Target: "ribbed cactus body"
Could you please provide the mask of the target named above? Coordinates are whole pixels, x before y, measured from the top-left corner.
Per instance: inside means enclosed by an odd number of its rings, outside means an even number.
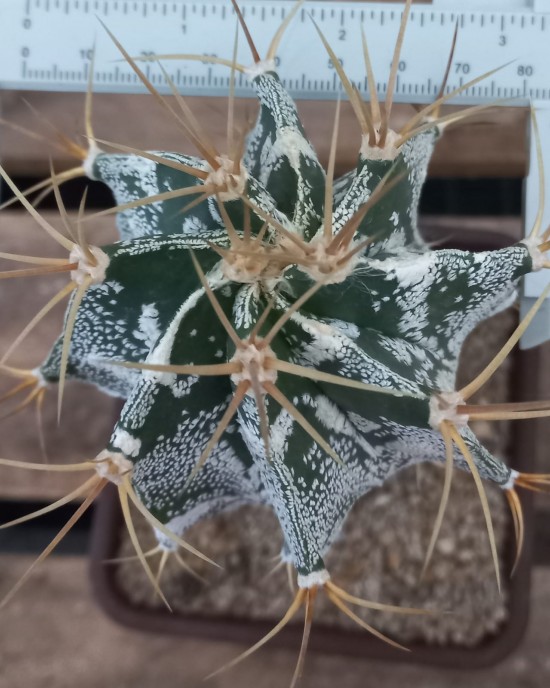
[[[519,279],[534,268],[527,245],[476,254],[457,250],[432,250],[422,241],[417,228],[418,200],[438,131],[436,126],[409,139],[389,158],[363,147],[356,168],[332,184],[332,209],[324,208],[326,177],[299,120],[295,106],[275,74],[269,71],[252,78],[261,108],[240,160],[220,163],[217,180],[227,171],[229,183],[184,213],[180,212],[195,196],[159,201],[119,212],[120,243],[104,248],[110,260],[104,281],[87,289],[77,313],[67,372],[126,400],[108,448],[133,462],[131,481],[140,500],[155,517],[179,536],[194,522],[243,503],[257,502],[272,505],[284,534],[284,557],[294,565],[304,585],[324,570],[323,557],[354,501],[401,469],[417,461],[443,462],[446,444],[431,418],[433,397],[454,391],[457,360],[464,337],[482,320],[511,304]],[[163,152],[154,154],[203,172],[202,178],[137,155],[100,152],[93,161],[93,175],[110,186],[119,204],[208,183],[213,167],[207,160]],[[183,366],[212,366],[240,360],[240,356],[254,356],[255,384],[246,391],[199,471],[193,469],[228,411],[247,373],[195,374],[121,367],[112,362]],[[510,481],[511,470],[485,450],[466,426],[460,430],[482,477],[504,486]],[[326,245],[358,217],[349,249],[360,248],[338,268]],[[42,369],[46,379],[57,379],[61,346],[59,342]],[[361,209],[382,181],[389,188],[361,219]],[[193,262],[195,256],[217,303],[218,314]],[[335,377],[376,386],[372,389],[344,387]],[[270,345],[261,355],[251,346],[268,336]],[[223,313],[244,349],[240,349],[219,316]],[[248,253],[237,248],[234,232],[241,242],[249,231]],[[291,315],[270,339],[270,332],[290,309]],[[282,370],[273,361],[302,367]],[[464,458],[456,450],[455,461],[464,467]],[[330,211],[329,239],[324,221]]]

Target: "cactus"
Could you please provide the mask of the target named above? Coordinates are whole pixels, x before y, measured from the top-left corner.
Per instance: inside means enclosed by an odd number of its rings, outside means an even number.
[[[445,464],[444,490],[426,560],[427,566],[441,523],[455,465],[472,473],[483,505],[498,582],[499,572],[490,517],[481,478],[506,490],[521,546],[522,514],[515,487],[548,490],[548,476],[519,474],[486,451],[469,428],[469,420],[548,416],[548,402],[480,407],[468,404],[469,397],[484,384],[521,336],[546,294],[538,302],[491,365],[463,389],[455,389],[457,361],[465,336],[481,321],[513,303],[520,278],[548,266],[549,231],[536,226],[528,238],[506,249],[473,254],[466,251],[429,249],[417,230],[418,201],[432,150],[444,127],[463,116],[440,116],[439,108],[451,96],[442,94],[397,133],[389,125],[396,69],[411,2],[406,1],[384,105],[371,87],[369,104],[364,103],[340,67],[336,67],[363,132],[355,169],[334,180],[340,104],[336,105],[328,169],[322,168],[300,122],[294,104],[275,72],[274,59],[282,32],[278,32],[263,61],[245,29],[255,62],[250,69],[228,60],[232,70],[246,71],[260,104],[257,122],[245,138],[233,132],[233,96],[230,100],[227,154],[216,150],[179,94],[173,105],[154,92],[196,145],[201,158],[162,151],[148,152],[95,140],[88,126],[90,146],[77,172],[108,184],[115,197],[117,220],[121,241],[99,248],[84,241],[84,202],[74,228],[63,206],[57,185],[73,174],[53,175],[39,188],[53,188],[70,239],[47,223],[2,170],[2,176],[35,219],[69,254],[68,260],[1,254],[5,258],[39,265],[1,276],[68,271],[72,280],[24,329],[2,360],[3,371],[22,379],[16,390],[30,391],[23,404],[42,398],[47,387],[58,382],[60,410],[65,379],[82,379],[126,401],[108,445],[95,459],[62,469],[92,472],[82,487],[49,508],[86,496],[75,515],[38,560],[46,556],[109,481],[116,484],[131,539],[153,587],[163,595],[135,533],[130,512],[131,501],[155,529],[161,550],[175,553],[180,546],[206,558],[183,540],[187,528],[197,521],[248,502],[271,505],[285,537],[281,558],[297,571],[298,591],[281,623],[251,650],[266,642],[305,605],[304,642],[294,681],[300,673],[312,619],[315,595],[322,590],[337,607],[369,631],[393,643],[353,614],[349,605],[390,608],[353,597],[332,582],[323,559],[355,500],[400,470],[420,460]],[[49,307],[71,294],[62,333],[38,371],[13,369],[4,361]],[[56,467],[2,459],[1,465],[49,471]],[[155,92],[136,62],[113,37],[144,85]],[[374,84],[367,46],[363,40],[366,73]],[[325,38],[319,34],[331,58],[335,57]],[[33,565],[6,599],[27,579]]]

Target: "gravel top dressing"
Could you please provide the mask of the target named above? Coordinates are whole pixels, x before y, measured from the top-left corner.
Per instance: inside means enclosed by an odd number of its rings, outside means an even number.
[[[443,468],[435,465],[421,464],[403,471],[361,499],[352,510],[326,561],[334,583],[353,595],[388,604],[435,610],[443,613],[426,616],[371,611],[354,608],[355,613],[398,642],[420,642],[474,646],[497,629],[507,617],[507,582],[510,570],[509,557],[510,516],[503,491],[486,483],[501,564],[503,594],[498,593],[484,518],[472,477],[458,470],[454,471],[452,490],[438,542],[424,580],[419,580],[442,490]],[[186,553],[168,557],[160,585],[175,613],[253,619],[273,619],[275,624],[287,609],[292,598],[288,572],[278,557],[282,543],[279,525],[267,507],[247,506],[191,527],[185,539],[223,567],[218,569]],[[515,312],[507,311],[482,324],[467,341],[462,357],[459,382],[468,382],[487,363],[513,330],[516,320]],[[132,603],[149,608],[162,608],[138,562],[131,560],[117,564],[117,584]],[[510,440],[510,425],[500,422],[478,422],[471,425],[481,441],[496,456],[507,459]],[[476,397],[474,404],[510,400],[513,361],[507,360]],[[357,628],[321,595],[315,608],[315,626]],[[148,525],[136,518],[136,527],[145,552],[157,546]],[[135,554],[125,530],[118,555],[127,558]],[[149,560],[155,572],[161,555],[153,554]],[[183,569],[182,562],[191,567],[195,575]]]

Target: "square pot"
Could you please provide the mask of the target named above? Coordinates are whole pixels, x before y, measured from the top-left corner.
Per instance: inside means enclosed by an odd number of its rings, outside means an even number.
[[[158,633],[180,634],[241,643],[252,645],[279,621],[280,615],[271,619],[241,618],[227,612],[213,614],[211,609],[202,614],[196,611],[171,613],[160,605],[155,609],[147,602],[132,601],[124,588],[125,576],[119,565],[106,565],[104,561],[119,557],[124,527],[115,489],[102,495],[94,515],[91,573],[96,598],[105,611],[118,622],[136,629]],[[498,662],[513,650],[522,638],[528,618],[531,561],[533,500],[531,493],[521,493],[521,499],[525,517],[525,542],[522,557],[513,577],[506,584],[506,619],[495,623],[495,628],[487,631],[482,639],[473,646],[450,642],[402,641],[412,652],[404,653],[359,630],[329,626],[319,620],[314,625],[310,645],[311,651],[384,659],[392,661],[408,661],[452,667],[482,668]],[[513,401],[536,397],[539,380],[539,372],[544,364],[536,349],[526,352],[516,352],[510,375],[510,385]],[[510,465],[517,470],[528,473],[534,470],[540,445],[537,441],[540,422],[523,421],[513,426],[509,454]],[[471,233],[446,247],[480,250],[500,248],[511,243],[510,237],[492,231]],[[272,644],[299,648],[302,634],[302,623],[288,627],[273,639]],[[511,570],[515,554],[515,545],[511,519],[508,519],[507,533],[503,535],[503,569],[505,574]],[[428,239],[441,234],[433,222]],[[382,594],[379,601],[395,604],[395,600],[385,600]],[[241,607],[250,607],[246,600]],[[371,499],[371,493],[363,499]]]

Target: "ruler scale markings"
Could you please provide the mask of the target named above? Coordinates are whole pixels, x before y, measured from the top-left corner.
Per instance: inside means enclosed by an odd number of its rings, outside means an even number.
[[[31,56],[26,56],[25,71],[21,54],[14,60],[12,81],[19,85],[11,85],[4,74],[13,60],[0,59],[0,82],[3,87],[22,88],[21,74],[29,75],[29,69],[42,64],[54,63],[63,68],[74,62],[75,49],[82,52],[92,41],[92,37],[81,39],[79,44],[64,51],[40,45],[33,28],[60,20],[64,21],[62,30],[68,35],[80,35],[76,29],[80,20],[98,7],[101,16],[110,16],[112,29],[120,39],[124,40],[124,30],[127,26],[131,36],[140,35],[140,20],[150,23],[162,21],[165,14],[189,11],[193,13],[193,23],[186,26],[186,52],[201,52],[225,55],[229,39],[225,37],[224,23],[229,20],[231,10],[223,17],[225,4],[216,0],[209,3],[156,1],[143,2],[75,0],[25,0],[25,10],[33,15],[32,31],[17,34],[18,45],[32,44]],[[506,44],[517,46],[513,39],[524,41],[533,51],[534,57],[522,56],[521,66],[532,67],[533,73],[517,74],[514,66],[488,81],[489,88],[507,86],[512,93],[548,95],[543,79],[542,46],[549,44],[545,32],[548,15],[514,12],[462,12],[435,11],[416,5],[412,13],[411,26],[403,50],[404,60],[407,64],[407,82],[412,82],[411,92],[422,95],[422,85],[435,76],[436,67],[430,60],[408,61],[407,54],[427,35],[434,38],[439,55],[447,39],[445,26],[453,26],[457,17],[462,28],[459,54],[463,55],[471,41],[475,46],[482,36],[489,47],[482,57],[475,53],[462,76],[469,78],[502,64],[507,58],[514,58],[513,50],[509,47],[501,51],[493,47],[499,44],[498,26],[506,31]],[[321,2],[313,2],[309,10],[320,21],[324,20],[328,39],[340,48],[339,53],[353,82],[359,82],[364,72],[353,48],[360,44],[360,34],[357,20],[370,16],[372,20],[366,26],[371,44],[382,46],[382,68],[391,61],[387,47],[394,39],[401,12],[374,3],[371,9],[360,5],[350,7],[348,3],[339,8],[322,7]],[[336,97],[333,74],[328,72],[327,59],[313,59],[307,54],[288,61],[288,70],[292,64],[296,75],[289,83],[302,84],[301,75],[306,70],[312,72],[320,90],[306,88],[296,95],[310,97]],[[259,31],[258,46],[271,38],[271,25],[263,27],[267,15],[284,15],[291,3],[284,0],[267,0],[250,4],[243,0],[243,10],[247,13],[253,30]],[[175,53],[180,49],[182,26],[175,21],[168,31],[168,43],[159,49]],[[311,41],[305,7],[300,10],[300,22],[294,22],[293,44],[297,45],[296,36],[308,35]],[[468,98],[485,98],[486,88],[479,86],[456,98],[454,102],[468,104]],[[217,84],[216,94],[221,90],[223,67],[212,66],[212,78],[204,80],[206,84]],[[150,45],[135,45],[130,37],[128,41],[129,52],[137,55],[143,48],[159,51],[154,39]],[[113,71],[112,85],[125,85],[121,73],[116,76],[113,57],[108,61],[104,71]],[[200,33],[201,19],[206,13],[213,26],[212,37]],[[185,70],[195,74],[204,75],[208,69],[200,63],[188,63]],[[55,88],[46,77],[41,85],[36,70],[31,88]],[[67,81],[63,87],[69,90],[85,90],[85,84]],[[10,27],[0,26],[0,52],[2,52],[2,31],[9,33]],[[129,20],[125,25],[116,26],[124,12]],[[381,72],[381,67],[376,62],[377,49],[371,48],[374,58],[376,71]],[[455,72],[456,62],[449,82],[456,82],[460,74]],[[287,60],[283,60],[281,77],[286,77]],[[168,63],[167,68],[171,74],[175,74],[176,64]],[[401,84],[398,90],[402,96],[410,90]],[[340,40],[335,26],[340,26],[345,33]],[[98,51],[105,51],[100,35]],[[424,96],[432,92],[430,86],[424,89]],[[204,42],[197,50],[198,35]],[[2,0],[15,6],[17,0]],[[372,25],[379,27],[380,31],[372,33]],[[203,93],[215,95],[207,87]],[[245,78],[242,89],[249,89]],[[64,12],[68,17],[59,17],[58,12]],[[52,59],[48,56],[53,52],[57,56]],[[214,38],[222,40],[213,44]],[[327,83],[332,84],[327,92]],[[151,26],[153,36],[155,26]]]

